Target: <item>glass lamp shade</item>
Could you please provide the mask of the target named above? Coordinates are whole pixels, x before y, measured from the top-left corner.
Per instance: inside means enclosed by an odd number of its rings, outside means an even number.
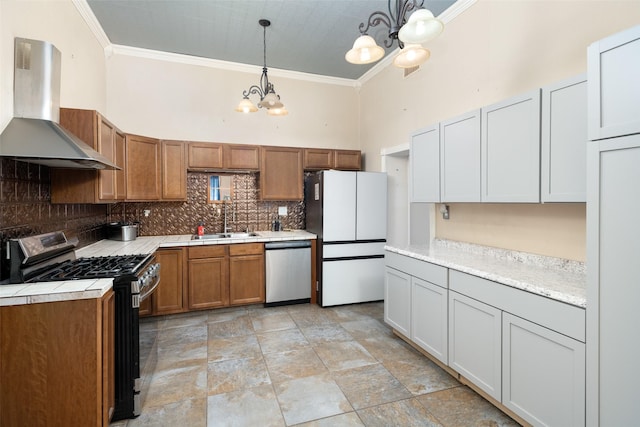
[[[235,111],[245,113],[254,112],[258,111],[258,108],[246,97],[244,98],[243,98],[235,109]]]
[[[271,108],[267,110],[267,114],[271,116],[284,116],[288,115],[288,112],[284,106],[280,108]]]
[[[430,56],[430,51],[426,49],[422,46],[418,44],[407,44],[394,59],[393,63],[396,67],[403,68],[409,68],[420,65],[428,60]]]
[[[412,14],[404,26],[400,30],[398,36],[401,41],[406,44],[421,44],[431,40],[438,36],[443,31],[444,25],[440,20],[436,19],[430,11],[426,9],[419,9]]]
[[[384,56],[384,49],[376,44],[375,40],[371,36],[363,35],[356,39],[353,45],[353,48],[346,53],[345,58],[349,63],[356,64],[366,64],[378,61],[380,59]]]
[[[269,91],[266,96],[260,101],[259,106],[269,109],[276,108],[281,108],[284,106],[283,105],[280,101],[279,97],[276,95],[274,91]]]

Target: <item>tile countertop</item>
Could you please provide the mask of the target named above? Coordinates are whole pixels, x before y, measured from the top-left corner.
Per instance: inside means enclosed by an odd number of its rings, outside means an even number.
[[[262,242],[293,240],[315,240],[317,235],[301,230],[279,232],[265,231],[254,232],[258,235],[246,238],[227,238],[212,240],[191,240],[192,235],[174,235],[139,237],[135,240],[126,242],[107,240],[100,241],[76,251],[76,257],[87,257],[140,254],[149,254],[155,252],[158,248],[169,247]],[[91,280],[72,280],[68,281],[2,285],[0,287],[0,306],[18,305],[79,299],[101,298],[112,286],[112,279],[93,279]]]
[[[384,246],[387,251],[422,260],[509,286],[586,309],[586,284],[585,265],[581,262],[477,245],[436,239],[429,245],[413,245],[397,247],[390,245]]]

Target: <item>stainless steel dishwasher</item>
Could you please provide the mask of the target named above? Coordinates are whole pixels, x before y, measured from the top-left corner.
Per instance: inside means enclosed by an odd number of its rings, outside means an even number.
[[[309,302],[311,295],[311,242],[307,240],[298,240],[294,241],[281,241],[265,243],[266,295],[266,301],[265,306],[270,306],[301,303]]]

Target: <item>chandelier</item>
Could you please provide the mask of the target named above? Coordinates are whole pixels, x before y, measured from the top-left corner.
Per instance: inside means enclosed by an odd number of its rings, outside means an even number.
[[[260,108],[265,108],[268,114],[274,116],[283,116],[289,114],[281,101],[279,95],[276,94],[273,84],[269,82],[267,73],[266,56],[266,28],[270,26],[271,22],[266,19],[259,19],[259,25],[263,27],[263,43],[264,63],[259,85],[253,85],[247,90],[243,91],[243,98],[235,109],[235,111],[244,113],[255,112]],[[248,96],[256,94],[261,98],[258,103],[258,107],[250,100]]]
[[[345,58],[348,62],[355,64],[366,64],[376,62],[384,56],[384,49],[376,44],[375,39],[367,34],[369,28],[384,24],[388,29],[388,36],[383,42],[385,47],[390,48],[397,41],[400,52],[394,59],[394,65],[401,68],[413,67],[423,63],[431,56],[429,51],[421,45],[435,38],[442,32],[444,25],[429,10],[422,8],[425,0],[395,0],[395,4],[392,8],[392,1],[388,0],[388,13],[381,11],[376,11],[371,14],[366,22],[360,23],[359,28],[361,36],[356,39],[351,50],[346,53]],[[408,19],[406,15],[413,11]]]

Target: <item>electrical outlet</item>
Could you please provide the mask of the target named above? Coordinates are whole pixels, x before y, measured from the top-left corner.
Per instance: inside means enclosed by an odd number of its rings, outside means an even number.
[[[278,211],[278,215],[282,216],[286,216],[287,214],[287,206],[279,206]]]

